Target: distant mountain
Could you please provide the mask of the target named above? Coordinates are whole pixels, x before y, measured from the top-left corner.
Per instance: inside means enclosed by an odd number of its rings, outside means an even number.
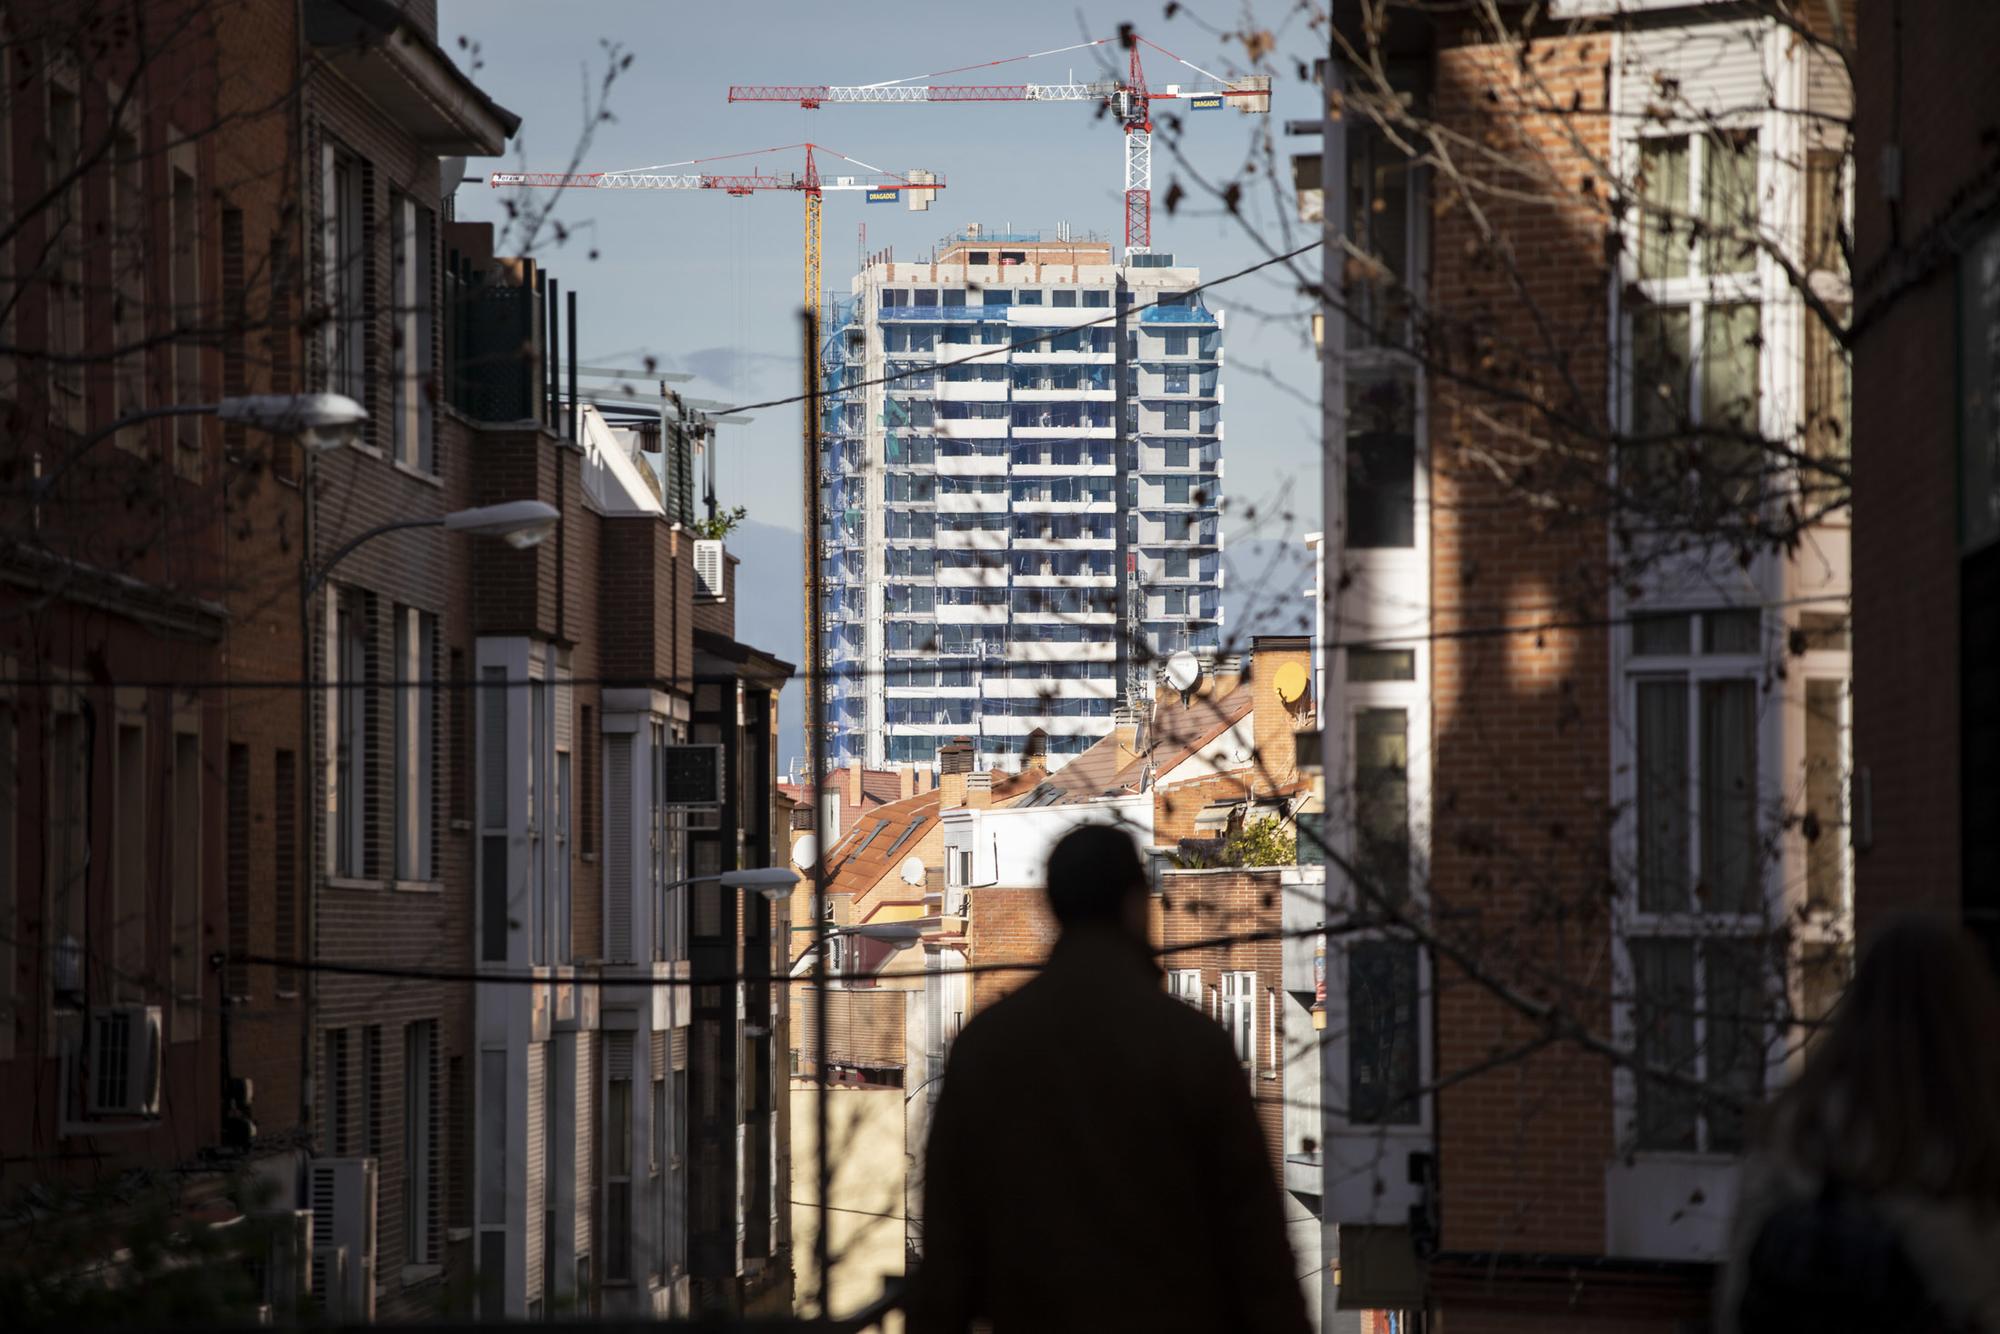
[[[804,668],[803,579],[803,549],[799,533],[788,528],[747,520],[728,536],[727,549],[740,560],[736,575],[736,638],[799,667]],[[780,771],[786,769],[793,757],[804,756],[803,685],[797,680],[786,687],[780,699],[780,727],[777,755]]]

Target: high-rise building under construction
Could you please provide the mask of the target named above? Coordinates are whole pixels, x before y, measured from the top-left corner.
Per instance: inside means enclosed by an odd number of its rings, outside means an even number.
[[[1196,270],[1163,253],[1127,254],[1121,265],[1104,239],[969,229],[951,235],[919,263],[870,256],[848,293],[831,301],[823,349],[822,638],[829,664],[827,756],[832,763],[929,764],[946,738],[973,736],[981,767],[1014,768],[1038,731],[1054,768],[1112,729],[1118,710],[1150,692],[1158,660],[1179,650],[1213,650],[1221,642],[1222,313],[1206,307]]]

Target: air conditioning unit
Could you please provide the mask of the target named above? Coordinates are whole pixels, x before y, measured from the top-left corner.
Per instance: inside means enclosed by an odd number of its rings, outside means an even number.
[[[720,600],[724,595],[724,541],[701,539],[694,542],[694,559],[697,597]]]
[[[311,1252],[311,1289],[314,1305],[322,1320],[330,1324],[349,1323],[352,1319],[346,1305],[350,1297],[348,1253],[345,1247],[317,1246]]]
[[[88,1035],[86,1113],[93,1116],[112,1115],[158,1116],[160,1107],[162,1040],[162,1012],[159,1006],[125,1006],[91,1011]]]
[[[314,1259],[313,1294],[321,1309],[346,1322],[371,1322],[375,1316],[375,1271],[377,1224],[377,1162],[373,1157],[312,1159],[308,1164],[308,1200],[313,1216]],[[333,1268],[329,1252],[339,1252],[338,1273]],[[322,1257],[328,1257],[328,1268],[322,1270]]]

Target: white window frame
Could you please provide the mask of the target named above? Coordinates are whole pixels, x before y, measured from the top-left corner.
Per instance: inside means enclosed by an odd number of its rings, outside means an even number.
[[[390,225],[392,229],[392,321],[397,333],[393,346],[393,404],[391,416],[393,456],[400,466],[423,475],[436,474],[434,418],[428,388],[433,367],[434,318],[431,303],[434,280],[437,227],[434,212],[407,195],[398,193],[391,196]]]
[[[1648,607],[1647,615],[1686,615],[1689,648],[1683,653],[1636,653],[1634,626],[1628,622],[1617,629],[1619,715],[1613,738],[1614,808],[1632,812],[1620,825],[1613,849],[1621,874],[1613,943],[1614,993],[1627,999],[1614,1008],[1614,1038],[1623,1049],[1638,1052],[1637,973],[1633,942],[1686,942],[1691,945],[1694,1068],[1689,1078],[1706,1080],[1709,1060],[1707,1001],[1708,946],[1711,941],[1765,942],[1782,918],[1779,887],[1773,865],[1761,851],[1768,814],[1781,798],[1776,777],[1782,766],[1785,709],[1758,689],[1772,642],[1771,617],[1760,609],[1713,602]],[[1754,799],[1760,852],[1751,912],[1702,911],[1693,906],[1693,885],[1701,876],[1702,687],[1719,682],[1749,682],[1759,700],[1755,728],[1757,790]],[[1648,911],[1640,900],[1638,698],[1641,684],[1677,681],[1687,693],[1686,786],[1690,907],[1682,911]],[[1694,1158],[1735,1157],[1738,1148],[1714,1148],[1707,1114],[1696,1106],[1694,1149],[1639,1147],[1639,1077],[1632,1068],[1614,1070],[1615,1127],[1620,1148],[1642,1157]],[[1705,614],[1754,611],[1763,615],[1754,652],[1704,652]],[[1777,1088],[1781,1073],[1783,1032],[1767,1019],[1763,1034],[1762,1089]]]
[[[1220,975],[1220,1019],[1225,1030],[1229,1032],[1237,1058],[1247,1074],[1255,1075],[1257,1056],[1257,1004],[1259,991],[1256,972],[1245,970],[1225,970]]]
[[[215,327],[204,305],[202,253],[207,233],[203,223],[203,204],[197,145],[170,125],[167,135],[165,202],[170,241],[166,265],[169,294],[168,313],[172,328],[196,331],[175,337],[168,348],[170,382],[177,403],[197,403],[207,400],[203,385],[203,331]],[[181,476],[194,481],[202,478],[204,418],[191,415],[172,420],[173,468]]]
[[[184,1041],[200,1037],[207,959],[203,946],[207,792],[210,786],[199,703],[174,709],[167,758],[172,775],[167,789],[172,809],[167,814],[171,828],[170,887],[170,980],[173,1003],[171,1041]]]
[[[1199,1009],[1202,1003],[1202,984],[1201,973],[1198,968],[1169,969],[1166,976],[1166,988],[1169,995]]]

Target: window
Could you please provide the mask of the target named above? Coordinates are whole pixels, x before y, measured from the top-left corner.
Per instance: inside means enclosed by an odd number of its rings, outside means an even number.
[[[373,757],[368,719],[374,663],[370,644],[371,596],[358,590],[330,590],[329,641],[333,658],[331,701],[335,788],[331,847],[333,875],[357,879],[369,873],[366,811]]]
[[[365,350],[366,324],[372,309],[365,283],[366,231],[364,225],[367,187],[372,183],[372,174],[361,160],[331,145],[325,145],[322,160],[322,244],[325,269],[323,277],[328,313],[325,348],[327,387],[367,405],[368,401]]]
[[[394,357],[392,428],[396,459],[408,468],[425,473],[437,472],[432,409],[433,285],[434,224],[432,211],[405,197],[397,196],[391,202]]]
[[[54,278],[48,308],[48,336],[51,353],[77,360],[54,361],[50,379],[58,415],[74,430],[83,424],[84,365],[80,359],[84,351],[84,262],[85,250],[82,179],[72,179],[54,201],[48,229],[54,234]],[[59,178],[77,169],[81,131],[80,102],[76,89],[50,77],[48,105],[48,148],[51,177]]]
[[[1162,556],[1162,577],[1169,579],[1185,579],[1190,577],[1191,561],[1190,554],[1184,550],[1169,550]]]
[[[1760,391],[1762,330],[1756,270],[1757,142],[1754,132],[1722,130],[1710,135],[1650,137],[1638,144],[1636,187],[1641,201],[1636,264],[1640,295],[1629,315],[1630,388],[1629,431],[1621,472],[1629,503],[1640,509],[1683,511],[1691,498],[1705,517],[1718,517],[1756,503],[1763,493]]]
[[[195,145],[177,142],[168,155],[170,244],[167,268],[170,285],[170,314],[176,333],[171,346],[173,392],[177,403],[204,402],[201,363],[204,339],[198,332],[214,325],[203,306],[201,251],[203,234],[196,177]],[[184,478],[199,479],[202,465],[202,419],[198,416],[185,416],[173,419],[174,467]],[[170,138],[179,141],[180,133],[170,130]]]
[[[1082,294],[1082,305],[1087,308],[1108,308],[1110,304],[1109,290],[1101,288],[1085,290]]]
[[[113,815],[114,856],[113,875],[113,989],[120,997],[145,1000],[146,980],[151,973],[147,944],[148,904],[147,885],[153,868],[147,839],[149,776],[146,771],[146,733],[143,706],[123,711],[116,727],[113,780],[116,799]]]
[[[200,1035],[203,981],[207,966],[203,927],[202,896],[203,793],[205,778],[198,714],[191,713],[176,720],[171,759],[171,896],[171,978],[174,1004],[172,1038],[177,1041]]]
[[[1806,904],[1809,910],[1838,913],[1845,910],[1849,902],[1847,791],[1850,737],[1849,696],[1845,681],[1815,678],[1805,681],[1803,812],[1799,831],[1806,844]]]
[[[1754,1098],[1763,1091],[1766,993],[1782,962],[1766,938],[1764,853],[1759,830],[1759,689],[1761,622],[1756,610],[1717,609],[1646,616],[1632,624],[1631,723],[1636,830],[1634,908],[1628,935],[1635,1050],[1641,1069],[1636,1078],[1635,1148],[1666,1151],[1735,1152],[1744,1144],[1741,1111],[1680,1081]]]
[[[111,133],[109,254],[112,270],[112,416],[118,419],[141,411],[147,406],[147,323],[148,205],[145,193],[146,164],[140,126],[127,122]],[[121,430],[115,438],[122,447],[143,451],[147,433],[143,427]]]
[[[1408,649],[1388,649],[1352,648],[1347,650],[1347,679],[1351,682],[1415,681],[1415,651]]]
[[[410,684],[396,690],[394,793],[396,829],[396,877],[403,881],[428,882],[436,879],[436,821],[438,785],[441,780],[439,690],[436,683],[440,650],[438,616],[411,608],[395,608],[396,644],[395,677]]]
[[[1187,477],[1168,477],[1161,482],[1162,502],[1169,505],[1184,505],[1190,503],[1192,479]]]
[[[1189,351],[1189,334],[1183,331],[1172,331],[1161,334],[1161,356],[1186,356]]]
[[[1202,1005],[1202,986],[1200,969],[1170,969],[1167,974],[1167,990],[1169,995],[1197,1008]]]
[[[233,1002],[244,1001],[249,995],[249,966],[240,961],[250,949],[249,903],[250,763],[248,746],[232,743],[227,748],[226,769],[225,889],[226,897],[227,947],[231,958],[225,978],[226,996]],[[288,953],[280,943],[275,952],[282,955]]]
[[[86,875],[88,869],[86,763],[87,725],[70,700],[61,699],[49,723],[48,824],[47,886],[55,954],[52,976],[60,1004],[76,1003],[81,1001]]]
[[[1364,909],[1372,907],[1368,890],[1393,905],[1401,905],[1410,892],[1411,848],[1408,769],[1408,715],[1404,709],[1369,708],[1355,714],[1355,863],[1366,885],[1361,902]]]
[[[1358,1125],[1408,1125],[1419,1121],[1418,1086],[1418,955],[1416,942],[1393,939],[1371,939],[1354,942],[1347,950],[1348,988],[1348,1123]]]
[[[274,952],[281,958],[292,959],[298,956],[297,908],[298,902],[298,790],[295,752],[282,748],[274,753],[273,803],[274,879]],[[293,968],[280,967],[275,974],[275,987],[280,995],[296,994],[298,976]]]
[[[419,1265],[435,1263],[434,1232],[439,1177],[435,1158],[439,1124],[437,1021],[423,1020],[404,1025],[403,1116],[403,1153],[405,1173],[403,1212],[406,1264]]]
[[[1346,546],[1350,549],[1412,548],[1416,543],[1416,464],[1414,395],[1412,382],[1407,375],[1372,377],[1357,375],[1349,379],[1349,425],[1346,473]]]
[[[1352,243],[1372,256],[1375,262],[1360,269],[1364,280],[1356,285],[1349,336],[1353,346],[1400,345],[1408,338],[1411,210],[1411,172],[1407,156],[1380,134],[1363,132],[1348,135],[1348,199]]]
[[[1229,1034],[1239,1063],[1248,1071],[1253,1070],[1256,1054],[1256,1015],[1257,991],[1255,972],[1229,971],[1221,974],[1221,1023]]]
[[[1169,403],[1162,408],[1162,420],[1163,430],[1187,430],[1190,426],[1190,405],[1183,403]]]
[[[1051,291],[1049,304],[1056,308],[1075,308],[1077,304],[1077,293],[1072,289],[1066,289],[1058,288]]]
[[[1043,304],[1043,292],[1037,289],[1022,289],[1017,294],[1016,303],[1025,306],[1038,306]]]
[[[605,1214],[604,1281],[621,1284],[631,1280],[633,1142],[632,1105],[633,1038],[629,1033],[605,1035],[607,1080],[603,1146],[605,1178]]]

